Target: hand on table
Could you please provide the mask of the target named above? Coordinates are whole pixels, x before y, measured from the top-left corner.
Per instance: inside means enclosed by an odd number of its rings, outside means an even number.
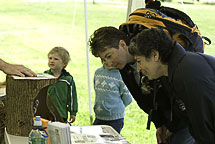
[[[14,64],[10,64],[6,62],[1,62],[0,69],[6,74],[11,74],[23,77],[28,76],[32,77],[36,77],[37,76],[34,72],[22,65]]]

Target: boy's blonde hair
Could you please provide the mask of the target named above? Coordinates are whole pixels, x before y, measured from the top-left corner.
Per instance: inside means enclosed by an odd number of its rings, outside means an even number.
[[[52,48],[48,54],[48,57],[51,53],[52,54],[56,53],[60,55],[58,56],[60,56],[62,60],[65,65],[65,67],[64,67],[65,69],[68,64],[71,58],[70,57],[69,53],[65,48],[61,47],[55,47],[53,48]]]

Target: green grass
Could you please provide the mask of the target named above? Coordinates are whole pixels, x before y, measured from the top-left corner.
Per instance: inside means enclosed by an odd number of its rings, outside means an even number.
[[[76,121],[73,125],[90,125],[88,94],[87,65],[86,50],[84,11],[84,5],[81,1],[59,2],[40,2],[35,3],[22,0],[0,0],[1,5],[0,10],[0,47],[1,49],[0,54],[1,58],[11,63],[17,63],[22,64],[30,68],[35,72],[40,73],[48,69],[47,62],[47,54],[49,50],[55,46],[62,46],[68,49],[72,59],[67,68],[67,69],[74,77],[77,88],[79,103],[79,112]],[[98,28],[104,26],[113,26],[118,27],[121,23],[125,22],[127,9],[127,1],[112,1],[106,2],[98,2],[94,5],[90,1],[87,6],[88,14],[88,32],[89,36]],[[153,125],[150,131],[146,130],[147,115],[142,112],[134,101],[126,110],[125,124],[121,134],[132,144],[156,144],[155,133],[155,129]],[[215,21],[214,16],[215,10],[213,5],[205,5],[197,3],[194,5],[184,5],[184,7],[180,4],[175,2],[169,3],[165,2],[163,5],[174,7],[188,12],[191,17],[198,26],[203,36],[208,36],[213,42],[215,39],[214,32],[214,25]],[[91,89],[92,101],[94,101],[94,93],[92,81],[94,72],[97,67],[101,66],[100,60],[93,57],[90,53],[90,67]],[[214,44],[205,47],[205,52],[212,55],[215,55]],[[5,75],[0,72],[0,79],[1,81],[5,80]]]

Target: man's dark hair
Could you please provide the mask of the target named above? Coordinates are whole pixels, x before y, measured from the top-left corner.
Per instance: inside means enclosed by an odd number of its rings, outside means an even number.
[[[110,27],[102,27],[98,29],[90,36],[89,43],[90,49],[93,55],[97,57],[98,57],[98,53],[101,52],[105,51],[105,50],[110,48],[114,48],[118,49],[120,39],[125,41],[128,46],[129,44],[129,39],[127,35],[125,33],[114,27],[108,26]]]
[[[145,56],[146,58],[150,58],[153,51],[158,51],[160,56],[161,62],[166,63],[167,63],[172,52],[175,44],[175,41],[165,32],[161,29],[156,29],[152,28],[154,29],[146,29],[137,34],[136,36],[132,38],[129,46],[129,50],[130,54],[140,56]]]

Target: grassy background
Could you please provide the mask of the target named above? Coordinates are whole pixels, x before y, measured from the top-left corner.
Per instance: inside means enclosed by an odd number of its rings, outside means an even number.
[[[71,1],[59,2],[55,1],[49,2],[35,2],[24,0],[0,0],[0,57],[8,62],[22,64],[30,68],[37,73],[41,73],[48,69],[47,62],[47,54],[52,47],[57,46],[62,46],[68,49],[72,59],[67,68],[67,69],[74,77],[76,83],[79,103],[79,112],[76,121],[73,125],[90,125],[89,111],[88,92],[86,46],[84,12],[84,5],[83,1]],[[94,5],[90,0],[87,4],[88,20],[88,34],[90,35],[98,28],[104,26],[113,26],[118,27],[121,23],[125,22],[127,9],[127,0],[112,0],[108,1],[97,1]],[[132,144],[156,144],[155,133],[155,129],[153,125],[150,131],[146,130],[146,125],[147,117],[138,107],[135,101],[126,109],[125,124],[121,134]],[[215,9],[213,5],[208,5],[199,3],[183,5],[177,2],[164,2],[163,5],[177,8],[188,13],[193,20],[198,26],[202,34],[203,35],[209,37],[213,41],[215,40],[214,29],[215,20],[214,17]],[[101,66],[100,60],[93,57],[90,53],[90,67],[91,89],[92,101],[94,101],[94,93],[92,81],[94,72],[97,67]],[[210,46],[206,46],[205,51],[208,54],[215,55],[214,43]],[[0,71],[0,80],[5,81],[5,75]]]

